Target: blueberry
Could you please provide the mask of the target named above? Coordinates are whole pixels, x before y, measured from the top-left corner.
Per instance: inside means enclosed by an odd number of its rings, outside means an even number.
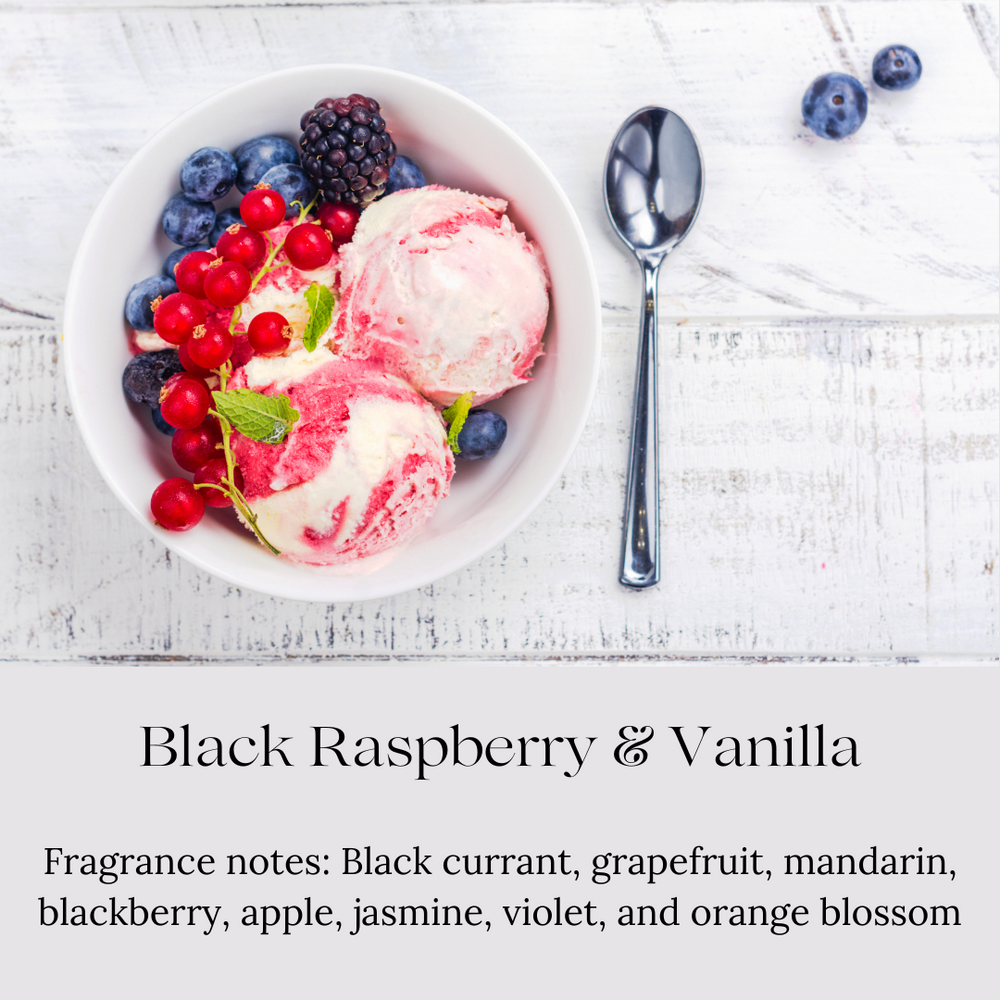
[[[867,115],[867,95],[861,83],[853,77],[840,73],[827,73],[815,79],[803,97],[801,109],[805,122],[814,133],[823,138],[838,140],[850,136],[860,128]]]
[[[188,157],[181,166],[180,175],[180,183],[183,193],[193,200],[203,202],[214,201],[226,195],[232,187],[236,179],[237,173],[236,161],[230,153],[217,147],[203,147]]]
[[[175,265],[185,256],[191,252],[208,250],[210,246],[206,243],[188,247],[182,247],[170,253],[166,259],[163,268],[163,273],[169,277],[173,278]]]
[[[286,219],[298,216],[301,207],[291,203],[298,200],[302,206],[307,206],[316,194],[316,186],[298,163],[287,163],[271,167],[260,180],[281,195],[286,205]]]
[[[167,349],[142,353],[131,358],[123,371],[122,383],[125,393],[132,401],[158,407],[160,391],[165,381],[173,375],[184,370],[176,350]]]
[[[278,164],[299,164],[299,154],[297,148],[285,139],[271,135],[265,135],[247,141],[239,147],[234,155],[238,171],[236,185],[240,192],[245,194],[260,182],[266,172]]]
[[[169,200],[164,210],[162,221],[164,232],[170,240],[183,246],[193,246],[204,241],[210,232],[215,222],[215,209],[211,203],[193,200],[183,193],[178,193]]]
[[[215,224],[210,232],[208,240],[209,246],[214,247],[217,243],[223,232],[230,226],[234,224],[244,225],[240,214],[238,208],[232,207],[223,210],[217,214]]]
[[[457,437],[459,451],[456,458],[467,460],[476,460],[494,457],[504,443],[507,432],[506,419],[498,413],[482,409],[475,409],[470,411],[463,426]]]
[[[151,410],[152,421],[157,430],[172,437],[175,432],[176,428],[166,422],[162,416],[161,411],[159,406],[155,406]]]
[[[137,330],[146,331],[153,330],[153,313],[149,303],[156,298],[172,294],[178,290],[173,278],[159,273],[134,284],[127,295],[125,306],[125,317],[128,323]]]
[[[915,51],[905,45],[892,45],[884,48],[878,52],[873,61],[872,72],[874,81],[879,87],[890,90],[904,90],[913,87],[920,79],[922,72],[922,65],[919,57]]]
[[[394,164],[390,169],[389,177],[385,187],[385,194],[389,194],[399,190],[422,187],[426,185],[426,179],[420,167],[412,160],[407,157],[397,154]]]

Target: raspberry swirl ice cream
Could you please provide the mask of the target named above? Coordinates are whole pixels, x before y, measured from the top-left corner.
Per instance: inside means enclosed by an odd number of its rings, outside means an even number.
[[[439,413],[406,383],[369,362],[336,358],[322,347],[312,354],[300,350],[287,358],[255,358],[234,374],[229,388],[249,388],[269,394],[285,393],[300,416],[285,441],[278,445],[255,442],[235,432],[232,439],[235,456],[245,480],[244,493],[263,533],[291,562],[315,566],[336,566],[377,554],[410,538],[430,517],[446,493],[455,466]]]
[[[341,250],[340,299],[336,333],[339,351],[346,357],[369,359],[407,380],[431,401],[445,407],[465,392],[475,392],[474,405],[481,404],[528,380],[531,367],[539,355],[548,312],[548,276],[540,249],[516,229],[506,214],[507,201],[434,186],[396,192],[372,204],[362,214],[352,241]]]

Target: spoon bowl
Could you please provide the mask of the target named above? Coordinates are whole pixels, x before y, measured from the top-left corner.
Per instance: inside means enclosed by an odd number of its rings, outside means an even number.
[[[645,588],[659,583],[659,505],[656,326],[658,269],[663,260],[684,239],[694,223],[700,209],[704,187],[703,160],[691,128],[675,113],[660,107],[645,107],[634,113],[622,125],[609,148],[604,171],[604,203],[613,228],[640,263],[643,275],[641,318],[619,582],[628,587]]]

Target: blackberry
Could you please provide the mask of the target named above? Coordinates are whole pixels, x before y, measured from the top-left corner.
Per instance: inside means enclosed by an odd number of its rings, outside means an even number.
[[[122,381],[124,392],[132,401],[154,407],[158,405],[160,392],[167,379],[184,370],[176,350],[167,349],[142,353],[132,357],[124,369]]]
[[[301,117],[300,155],[303,169],[316,182],[326,202],[354,205],[362,209],[383,193],[396,155],[396,147],[379,112],[380,106],[376,100],[357,94],[345,98],[321,100]]]

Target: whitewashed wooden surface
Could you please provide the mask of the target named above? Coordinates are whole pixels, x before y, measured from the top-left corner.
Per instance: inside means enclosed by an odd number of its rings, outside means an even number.
[[[505,2],[256,4],[86,2],[0,6],[0,175],[4,183],[0,318],[4,379],[0,449],[8,473],[0,657],[20,661],[167,658],[216,661],[294,657],[455,657],[831,656],[868,662],[937,655],[993,659],[997,653],[1000,456],[998,3],[861,1],[827,5],[793,2]],[[597,265],[604,307],[605,347],[598,398],[580,446],[554,493],[504,545],[458,574],[397,598],[327,608],[239,591],[171,557],[120,509],[91,464],[75,429],[59,365],[60,310],[73,254],[93,209],[118,170],[153,132],[192,104],[229,85],[278,68],[322,61],[375,63],[428,77],[476,100],[516,130],[553,169],[580,215]],[[698,226],[661,276],[664,568],[661,587],[635,594],[617,586],[616,569],[639,291],[637,267],[610,235],[598,183],[607,143],[628,112],[654,101],[676,109],[694,126],[706,157],[709,184]],[[894,95],[871,89],[869,121],[853,139],[838,145],[811,137],[797,110],[806,84],[826,69],[852,71],[868,85],[873,52],[898,41],[920,51],[926,74],[914,91]]]

